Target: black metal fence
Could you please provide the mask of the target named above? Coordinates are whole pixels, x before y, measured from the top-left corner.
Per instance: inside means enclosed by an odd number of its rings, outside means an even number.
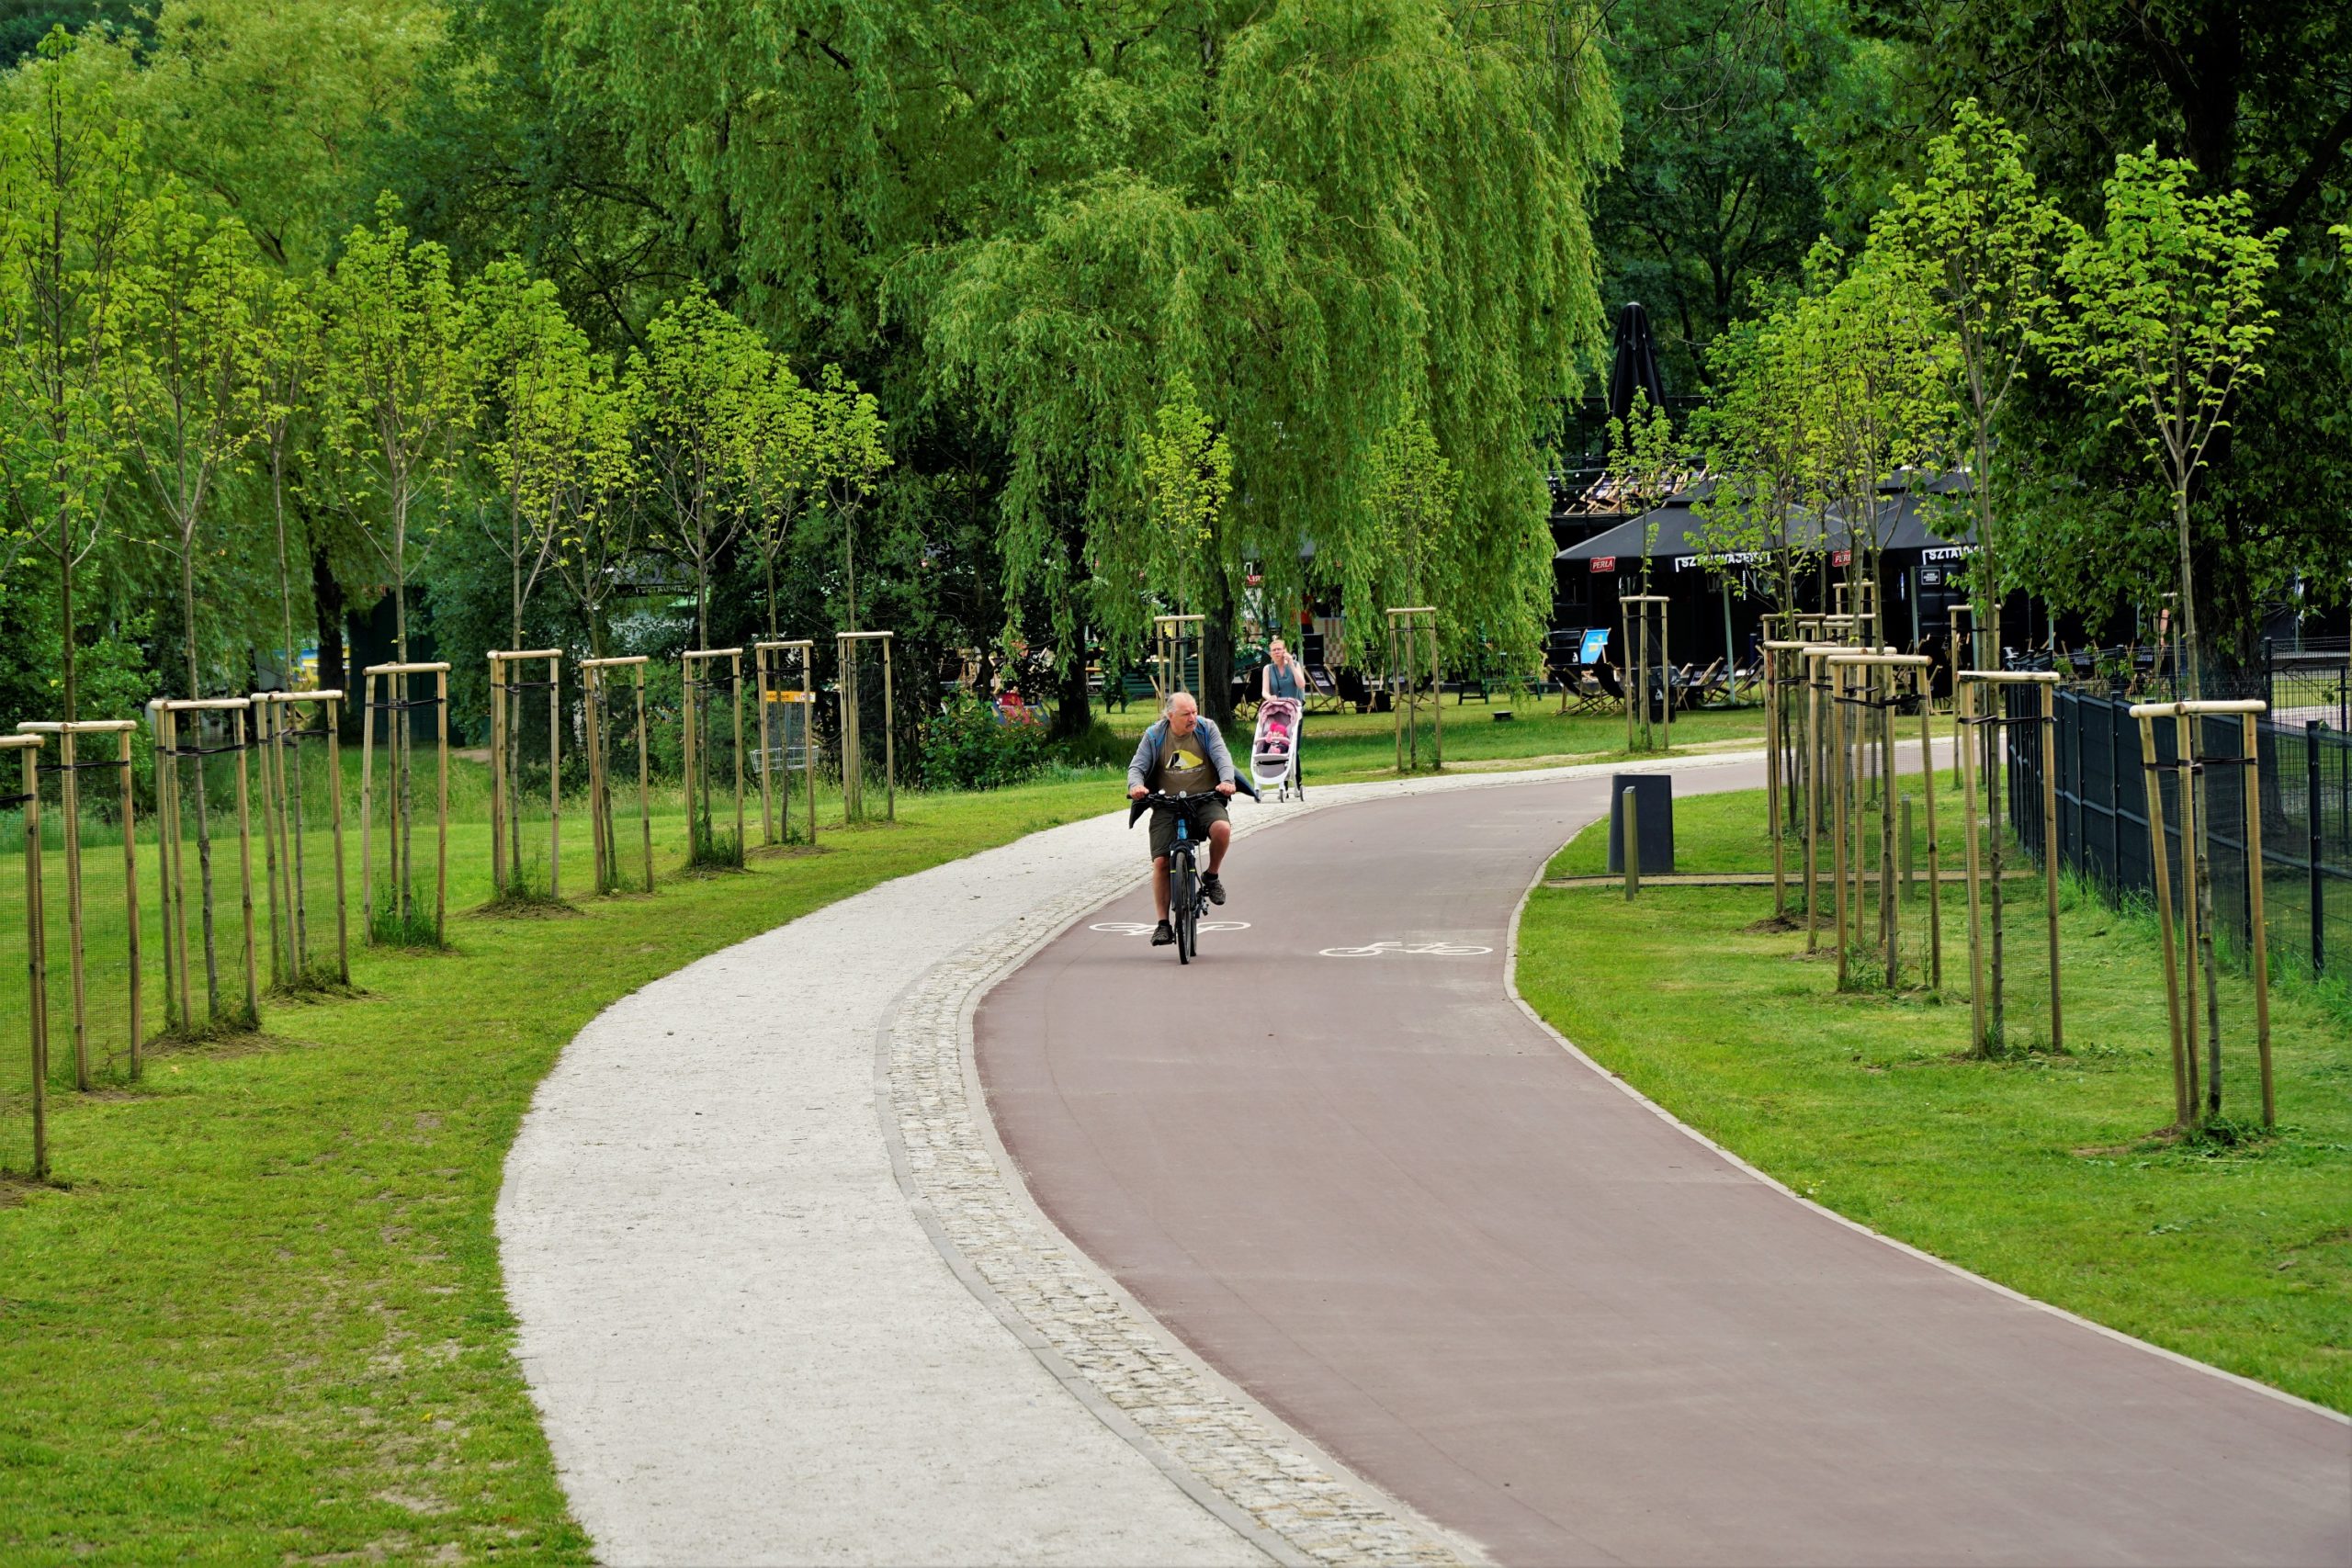
[[[2258,723],[2260,829],[2267,942],[2271,953],[2301,957],[2316,972],[2352,973],[2352,737],[2312,717],[2296,724]],[[2056,818],[2062,865],[2111,895],[2152,895],[2154,858],[2139,721],[2129,716],[2129,703],[2084,690],[2057,694],[2054,742]],[[2197,739],[2218,937],[2241,955],[2250,947],[2252,903],[2247,869],[2244,722],[2235,716],[2203,716]],[[2030,853],[2042,852],[2044,809],[2040,746],[2031,721],[2012,725],[2006,793],[2010,823]],[[2182,893],[2179,855],[2183,822],[2175,772],[2160,771],[2166,858],[2177,899]],[[2010,716],[2022,721],[2038,716],[2041,694],[2030,688],[2007,687]],[[2156,726],[2161,763],[2175,761],[2177,727],[2163,720]]]

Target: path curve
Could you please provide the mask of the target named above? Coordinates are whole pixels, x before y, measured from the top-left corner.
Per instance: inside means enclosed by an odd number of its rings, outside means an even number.
[[[1150,918],[1133,891],[1063,933],[989,994],[977,1014],[977,1061],[997,1126],[1035,1199],[1058,1228],[1214,1366],[1374,1482],[1511,1562],[2352,1562],[2352,1423],[2051,1310],[1872,1235],[1795,1198],[1690,1134],[1577,1054],[1515,1002],[1507,973],[1519,905],[1548,853],[1606,805],[1600,782],[1554,781],[1455,800],[1408,798],[1311,817],[1237,853],[1230,915],[1250,928],[1207,937],[1200,967],[1148,963],[1121,924]]]
[[[869,889],[688,966],[614,1004],[574,1038],[538,1090],[507,1161],[496,1226],[521,1363],[572,1507],[605,1561],[627,1563],[843,1562],[1203,1563],[1476,1561],[1477,1549],[1356,1478],[1181,1347],[1038,1216],[1000,1160],[967,1072],[969,1009],[978,994],[1056,930],[1136,881],[1141,852],[1117,812]],[[1406,795],[1506,787],[1523,773],[1318,788],[1313,807],[1238,808],[1240,831],[1311,819],[1324,806]]]

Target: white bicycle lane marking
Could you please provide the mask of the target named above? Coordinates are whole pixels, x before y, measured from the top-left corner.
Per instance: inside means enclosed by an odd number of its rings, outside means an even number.
[[[1495,951],[1491,946],[1440,941],[1408,942],[1398,941],[1382,941],[1358,946],[1337,946],[1320,950],[1319,956],[1338,958],[1374,957],[1385,954],[1455,957],[1486,955]]]
[[[1124,921],[1105,921],[1090,924],[1087,930],[1133,936],[1149,934],[1155,928],[1151,922]],[[1196,930],[1202,932],[1231,931],[1250,929],[1250,922],[1231,920],[1204,920],[1198,923]]]

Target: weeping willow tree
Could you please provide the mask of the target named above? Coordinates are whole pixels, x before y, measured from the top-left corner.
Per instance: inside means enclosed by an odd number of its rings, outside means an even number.
[[[1602,349],[1587,195],[1616,147],[1616,107],[1594,43],[1600,8],[1590,0],[1331,0],[1325,4],[939,7],[925,0],[858,0],[788,6],[712,0],[682,29],[630,0],[564,0],[552,26],[564,90],[612,114],[646,173],[675,181],[682,233],[736,280],[740,306],[800,348],[842,356],[892,409],[983,425],[1008,456],[998,503],[1009,594],[1045,607],[1064,668],[1077,670],[1089,640],[1128,651],[1186,585],[1166,581],[1139,457],[1161,409],[1190,400],[1231,448],[1232,491],[1203,551],[1193,609],[1209,616],[1208,695],[1220,701],[1248,576],[1260,574],[1268,604],[1368,585],[1385,573],[1369,459],[1385,432],[1425,427],[1458,480],[1458,502],[1425,546],[1461,588],[1445,611],[1455,641],[1478,632],[1532,661],[1548,605],[1550,552],[1537,434]]]

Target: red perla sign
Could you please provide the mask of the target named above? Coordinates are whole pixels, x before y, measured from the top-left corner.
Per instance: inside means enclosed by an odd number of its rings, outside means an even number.
[[[1830,559],[1833,567],[1843,568],[1850,565],[1852,558],[1851,549],[1834,551]]]
[[[1611,572],[1616,569],[1617,557],[1592,557],[1590,564],[1590,570],[1597,575]]]

